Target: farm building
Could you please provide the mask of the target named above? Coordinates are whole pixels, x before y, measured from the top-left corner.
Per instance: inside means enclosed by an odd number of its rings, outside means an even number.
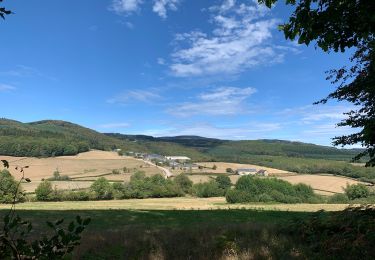
[[[188,157],[184,156],[166,156],[165,158],[170,161],[173,161],[184,162],[192,160]]]
[[[165,162],[166,160],[167,159],[163,156],[158,154],[146,154],[144,157],[144,159],[149,161],[154,160],[158,162]]]
[[[198,170],[199,168],[200,167],[196,164],[185,163],[181,168],[181,169],[186,171],[189,170]]]
[[[236,174],[241,175],[255,175],[257,174],[257,170],[254,168],[241,168],[236,170]]]

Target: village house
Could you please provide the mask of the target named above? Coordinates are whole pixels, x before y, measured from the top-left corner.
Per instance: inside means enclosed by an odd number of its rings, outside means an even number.
[[[236,170],[236,174],[241,175],[256,175],[257,171],[255,168],[241,168]]]
[[[181,162],[186,162],[191,160],[191,158],[184,156],[165,156],[165,158],[169,161],[174,161],[179,162],[183,163]]]

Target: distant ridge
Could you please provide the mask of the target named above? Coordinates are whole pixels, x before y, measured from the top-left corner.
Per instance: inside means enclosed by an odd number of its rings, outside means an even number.
[[[76,154],[90,149],[111,150],[118,148],[128,151],[148,152],[170,155],[180,154],[189,156],[196,160],[221,160],[225,159],[235,161],[240,157],[244,159],[259,155],[280,156],[340,160],[350,160],[359,150],[353,149],[348,150],[325,146],[282,140],[248,140],[234,141],[191,135],[156,137],[144,135],[130,135],[115,133],[101,133],[89,128],[65,121],[59,120],[44,120],[28,123],[2,118],[0,122],[0,154],[4,155],[44,157]]]

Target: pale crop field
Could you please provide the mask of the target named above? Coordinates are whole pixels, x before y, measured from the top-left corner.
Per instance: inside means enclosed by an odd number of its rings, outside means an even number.
[[[331,195],[337,193],[343,193],[345,188],[347,184],[351,185],[361,183],[361,182],[347,178],[343,177],[326,175],[314,175],[302,174],[298,175],[281,177],[277,177],[293,184],[302,183],[309,185],[314,189],[316,193],[324,195]]]
[[[230,168],[234,171],[235,171],[240,168],[255,168],[256,170],[260,170],[262,169],[267,170],[270,175],[275,176],[284,176],[287,174],[296,174],[286,171],[272,168],[248,164],[230,163],[224,162],[201,162],[196,164],[205,167],[201,170],[194,170],[193,173],[205,172],[210,173],[226,173],[226,168]],[[216,170],[212,169],[215,164],[217,166]]]
[[[100,175],[109,174],[104,176],[106,179],[115,181],[128,180],[133,173],[140,170],[145,172],[148,176],[156,174],[164,174],[156,167],[152,167],[140,160],[135,159],[131,157],[123,157],[114,152],[102,151],[98,151],[94,150],[73,156],[66,156],[50,158],[13,157],[11,156],[0,156],[0,160],[8,160],[11,166],[10,170],[17,180],[22,175],[13,168],[17,166],[29,166],[25,171],[25,177],[30,178],[32,182],[23,184],[23,188],[27,191],[32,191],[42,179],[46,179],[52,177],[54,171],[58,170],[61,175],[67,175],[75,181],[69,182],[59,182],[53,183],[60,189],[67,189],[79,187],[84,188],[92,184],[86,180],[95,181]],[[119,170],[120,174],[110,174],[112,170]],[[122,173],[125,166],[129,172]]]
[[[311,186],[317,194],[324,195],[332,195],[338,193],[344,193],[344,189],[348,183],[350,185],[354,184],[363,183],[359,181],[339,176],[326,175],[310,174],[301,174],[291,173],[287,172],[284,176],[280,175],[275,178],[284,180],[294,184],[302,183]],[[206,182],[210,180],[216,176],[212,176],[195,174],[193,175],[188,175],[191,180],[195,183],[201,183]],[[228,175],[234,185],[241,176],[237,175]]]
[[[225,198],[220,197],[214,198],[200,198],[183,197],[179,198],[164,198],[142,199],[115,200],[105,201],[80,201],[58,202],[29,202],[17,204],[17,209],[22,210],[104,210],[108,209],[145,210],[205,210],[228,209],[248,209],[285,211],[308,212],[313,212],[321,210],[332,211],[339,211],[344,209],[349,205],[345,204],[230,204],[226,203]],[[11,205],[1,204],[0,209],[7,209]]]

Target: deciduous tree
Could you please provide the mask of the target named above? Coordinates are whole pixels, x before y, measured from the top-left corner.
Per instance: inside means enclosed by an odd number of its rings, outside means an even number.
[[[354,53],[351,58],[351,67],[329,70],[327,79],[338,87],[335,91],[317,103],[325,103],[331,99],[353,103],[355,108],[346,113],[346,118],[340,122],[337,126],[347,126],[358,129],[357,133],[333,138],[334,145],[347,145],[360,144],[367,149],[353,159],[357,160],[365,156],[370,156],[367,166],[375,166],[375,62],[375,1],[367,0],[285,0],[286,4],[295,6],[295,9],[287,22],[279,27],[287,39],[293,40],[297,39],[299,44],[304,44],[308,45],[312,42],[316,42],[316,46],[325,51],[344,52],[350,49],[354,49]],[[257,0],[271,8],[278,0]]]

